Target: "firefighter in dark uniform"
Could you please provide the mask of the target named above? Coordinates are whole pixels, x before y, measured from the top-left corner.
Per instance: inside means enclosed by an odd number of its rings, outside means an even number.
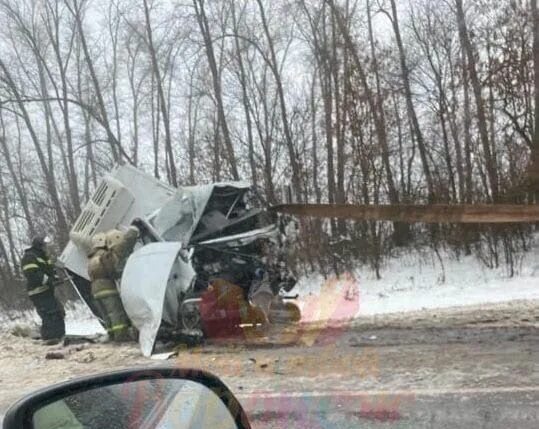
[[[59,302],[54,293],[54,283],[56,279],[55,268],[47,252],[47,246],[49,239],[42,236],[33,238],[31,247],[26,249],[21,262],[22,270],[26,278],[27,282],[28,295],[42,321],[41,330],[41,339],[50,342],[59,342],[65,334],[65,325],[64,321],[65,313],[61,303]]]

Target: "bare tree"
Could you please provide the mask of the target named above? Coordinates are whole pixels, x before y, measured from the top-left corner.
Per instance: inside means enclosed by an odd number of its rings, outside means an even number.
[[[105,129],[114,161],[119,161],[122,153],[124,154],[121,144],[112,131],[110,124],[100,83],[96,73],[93,60],[89,50],[86,37],[83,26],[82,10],[86,0],[70,0],[65,3],[75,20],[78,35],[92,82],[97,100],[101,123]]]
[[[535,117],[533,138],[533,142],[531,164],[531,174],[536,183],[536,193],[539,193],[539,11],[537,5],[537,0],[531,0],[531,4],[533,24],[533,53],[534,75],[534,85],[535,101],[534,113]]]
[[[143,0],[146,26],[148,48],[151,58],[152,68],[155,78],[155,83],[157,87],[158,95],[163,123],[165,132],[165,149],[167,156],[167,170],[170,177],[170,181],[173,186],[178,186],[177,175],[171,137],[169,111],[168,113],[167,102],[163,87],[163,81],[157,57],[156,49],[154,43],[150,17],[150,11],[147,0]]]
[[[429,165],[427,150],[422,131],[419,122],[414,104],[410,80],[410,73],[402,40],[396,4],[394,0],[390,0],[391,10],[391,14],[387,13],[392,25],[398,49],[402,80],[404,88],[406,103],[412,126],[414,132],[416,137],[421,160],[425,176],[428,193],[428,199],[430,203],[435,201],[434,185]]]
[[[18,108],[27,128],[28,133],[29,133],[44,176],[48,192],[49,192],[55,211],[59,234],[62,243],[66,243],[68,239],[68,227],[64,212],[60,200],[56,182],[54,178],[54,174],[47,162],[45,154],[41,146],[40,141],[34,127],[29,113],[18,88],[9,70],[4,61],[0,59],[0,69],[3,73],[0,79],[4,81],[14,97]]]
[[[195,9],[197,21],[204,41],[204,46],[212,77],[214,95],[216,104],[218,119],[222,136],[227,153],[227,157],[230,168],[230,172],[234,180],[239,180],[239,175],[234,148],[231,138],[227,120],[225,113],[220,75],[218,69],[216,58],[214,51],[214,44],[208,20],[206,15],[205,0],[193,0],[193,4]]]
[[[235,4],[236,2],[232,0],[230,4],[232,15],[236,58],[238,66],[238,76],[241,88],[242,101],[246,124],[247,132],[248,155],[252,181],[254,186],[258,188],[258,175],[254,152],[255,151],[254,144],[253,128],[251,114],[250,100],[248,94],[247,83],[247,74],[245,68],[243,57],[243,52],[246,48],[245,43],[240,37],[239,28],[239,19],[237,15]]]
[[[463,49],[466,55],[468,72],[470,77],[475,98],[475,102],[477,111],[477,118],[480,137],[485,158],[487,174],[489,181],[491,196],[493,201],[498,201],[498,177],[497,166],[494,162],[489,135],[481,84],[477,70],[476,58],[466,23],[462,0],[455,0],[459,33]]]
[[[337,203],[391,204],[435,202],[529,202],[538,200],[524,184],[539,184],[539,47],[537,1],[447,1],[411,0],[405,9],[396,0],[244,1],[237,0],[173,2],[139,1],[137,8],[121,0],[106,3],[83,0],[0,0],[1,36],[0,65],[0,281],[11,281],[20,247],[27,236],[45,229],[57,232],[61,243],[67,241],[69,228],[97,185],[99,176],[114,163],[128,161],[177,186],[247,176],[270,204],[279,202],[279,190],[290,182],[298,200]],[[457,251],[486,250],[491,267],[527,245],[528,233],[473,232],[452,226],[433,230],[424,226],[370,221],[355,225],[336,219],[301,222],[305,237],[298,246],[304,266],[328,273],[327,265],[338,271],[350,260],[370,263],[379,276],[383,257],[391,254],[392,245],[413,243],[415,235],[435,247],[445,239]],[[333,240],[333,233],[353,240]],[[391,27],[378,25],[386,16]]]

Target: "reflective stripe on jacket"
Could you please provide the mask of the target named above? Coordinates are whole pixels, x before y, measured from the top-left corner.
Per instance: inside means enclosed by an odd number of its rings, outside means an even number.
[[[21,263],[21,267],[24,275],[27,281],[28,294],[31,296],[48,291],[50,288],[50,284],[55,276],[55,271],[53,263],[45,252],[38,249],[30,248],[25,250]]]
[[[29,290],[28,293],[29,296],[33,296],[47,291],[50,290],[49,286],[45,285],[40,287],[39,287]]]

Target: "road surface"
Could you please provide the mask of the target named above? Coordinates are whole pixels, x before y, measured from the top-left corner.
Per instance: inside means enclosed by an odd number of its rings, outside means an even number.
[[[240,400],[244,406],[255,429],[300,428],[342,428],[380,429],[384,428],[437,429],[480,429],[484,428],[495,429],[517,428],[522,429],[537,429],[539,425],[539,388],[500,388],[498,389],[465,389],[457,391],[350,392],[300,393],[292,395],[240,396]]]
[[[240,399],[254,421],[254,428],[323,428],[342,427],[379,428],[539,428],[539,303],[516,305],[422,312],[370,318],[339,325],[321,324],[260,333],[251,332],[236,340],[210,341],[198,349],[179,347],[177,356],[168,362],[172,365],[203,368],[217,374]],[[55,350],[28,339],[0,332],[0,415],[17,398],[40,387],[78,376],[132,366],[163,364],[142,357],[136,345],[91,344],[57,348],[63,355],[62,359],[46,359],[47,352]]]

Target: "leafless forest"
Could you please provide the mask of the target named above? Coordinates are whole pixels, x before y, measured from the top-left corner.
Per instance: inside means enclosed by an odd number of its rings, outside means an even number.
[[[268,205],[279,201],[283,185],[290,185],[299,202],[374,203],[448,203],[499,202],[533,203],[537,187],[530,173],[539,162],[539,37],[538,0],[0,0],[0,283],[7,285],[20,277],[18,263],[22,247],[38,230],[53,234],[59,249],[68,239],[69,229],[102,174],[117,162],[130,163],[175,186],[241,178],[255,184]],[[531,227],[410,226],[378,222],[361,223],[302,220],[298,248],[305,267],[331,271],[356,260],[366,262],[383,275],[382,259],[400,246],[446,247],[457,253],[476,253],[487,265],[513,264],[514,253],[528,247]]]

